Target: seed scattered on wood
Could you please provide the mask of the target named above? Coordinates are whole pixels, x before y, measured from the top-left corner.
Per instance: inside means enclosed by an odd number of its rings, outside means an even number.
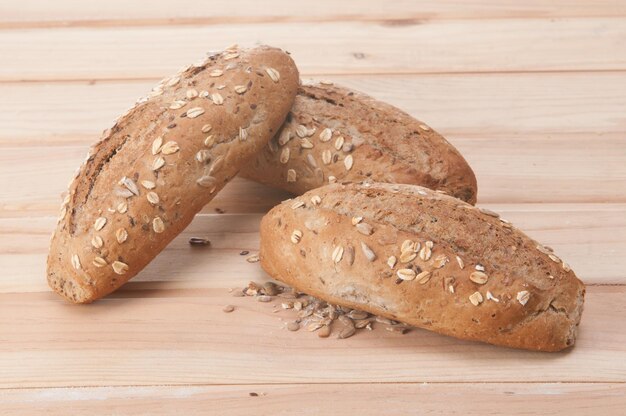
[[[95,257],[93,261],[92,262],[94,265],[95,266],[99,268],[105,267],[107,264],[106,260],[104,258],[100,257]]]
[[[331,333],[331,329],[330,326],[326,325],[323,325],[317,333],[318,337],[321,338],[325,338],[329,337]]]
[[[79,256],[77,254],[73,254],[71,257],[71,263],[74,269],[79,270],[81,269],[81,264]]]
[[[336,264],[338,264],[342,259],[344,251],[344,248],[341,246],[336,246],[331,256],[332,261]]]
[[[298,244],[300,241],[303,235],[302,231],[297,229],[293,231],[291,235],[291,242],[295,244]]]
[[[335,140],[334,146],[336,150],[341,150],[344,144],[345,139],[344,138],[342,135]]]
[[[208,133],[212,130],[212,126],[210,124],[206,124],[202,126],[201,131],[204,133]]]
[[[352,169],[354,161],[352,155],[349,155],[345,157],[344,161],[344,165],[346,169],[348,171]]]
[[[272,301],[272,297],[267,295],[260,295],[256,297],[256,299],[258,302],[267,303]]]
[[[469,299],[473,306],[479,306],[483,301],[483,297],[481,293],[479,292],[474,292],[473,294],[469,296]]]
[[[128,238],[128,234],[126,230],[124,228],[120,228],[116,230],[116,239],[119,244],[120,244],[124,243],[127,239]]]
[[[396,273],[398,277],[402,280],[407,281],[414,280],[416,277],[416,273],[414,270],[410,269],[399,269]]]
[[[203,187],[207,188],[211,188],[215,185],[216,181],[217,180],[213,177],[209,175],[205,175],[196,180],[197,184]]]
[[[161,151],[162,154],[167,155],[173,154],[179,151],[181,149],[180,148],[177,142],[173,141],[168,141],[162,146]]]
[[[100,236],[96,235],[92,238],[91,242],[92,246],[97,249],[102,248],[104,243],[103,240]]]
[[[497,303],[499,303],[500,300],[498,298],[494,297],[492,293],[489,290],[488,292],[487,290],[486,295],[487,300],[491,300]]]
[[[152,222],[153,228],[153,230],[157,233],[161,233],[165,230],[165,226],[162,219],[159,217],[155,217]]]
[[[363,222],[359,222],[355,226],[358,232],[362,234],[367,236],[372,235],[374,231],[372,226],[367,223]]]
[[[371,262],[375,261],[377,257],[373,250],[366,244],[363,242],[361,242],[361,246],[363,253],[369,262]]]
[[[516,298],[521,305],[526,305],[530,297],[530,293],[527,291],[526,290],[518,292]]]
[[[286,147],[282,149],[279,160],[282,164],[286,164],[289,160],[290,156],[290,149],[287,147]]]
[[[300,146],[305,149],[310,149],[314,147],[314,145],[311,141],[306,138],[302,138],[300,141]]]
[[[223,75],[223,71],[219,69],[214,69],[208,74],[212,77],[219,77]]]
[[[219,93],[213,93],[212,95],[211,93],[211,98],[212,102],[216,105],[221,105],[224,103],[224,99],[222,95]]]
[[[390,256],[387,261],[387,265],[392,269],[394,268],[397,262],[397,258],[394,256]]]
[[[163,138],[160,136],[153,141],[151,149],[153,155],[155,155],[159,153],[161,149],[161,147],[163,143]]]
[[[289,169],[287,173],[287,182],[296,182],[297,177],[296,172],[294,169]]]
[[[321,204],[321,197],[318,195],[313,195],[315,196],[311,197],[311,203],[316,206]]]
[[[151,167],[153,171],[157,171],[165,165],[165,160],[161,157],[157,157],[153,162]]]
[[[201,149],[196,153],[195,158],[199,163],[205,163],[211,160],[211,154],[209,150],[205,149]]]
[[[477,271],[471,273],[469,279],[473,282],[481,285],[487,283],[488,279],[488,275],[483,272]]]
[[[238,94],[244,94],[247,90],[247,86],[245,85],[237,85],[234,87],[234,91]]]
[[[272,80],[272,81],[277,82],[279,82],[280,76],[279,72],[275,69],[270,67],[266,68],[265,67],[265,71]]]
[[[112,267],[115,273],[121,275],[125,274],[128,271],[129,267],[127,264],[120,261],[115,261],[112,263]]]
[[[427,126],[423,124],[421,124],[420,123],[419,128],[425,131],[430,131],[430,127]]]
[[[319,135],[319,138],[321,142],[327,142],[331,140],[332,136],[332,131],[330,128],[326,128],[322,130]]]
[[[222,310],[226,313],[230,313],[234,311],[235,309],[236,308],[232,305],[225,305]]]
[[[340,339],[344,339],[348,338],[352,336],[356,333],[356,330],[354,326],[348,326],[344,328],[343,328],[338,335],[339,340]]]
[[[107,219],[104,217],[101,217],[97,218],[94,224],[94,227],[96,231],[99,231],[103,229],[107,222]]]
[[[260,258],[259,259],[259,255],[253,255],[248,257],[247,256],[246,261],[249,263],[254,263],[259,262]]]
[[[431,272],[427,271],[423,271],[418,274],[417,273],[416,280],[421,284],[425,284],[430,280],[431,276]]]
[[[149,191],[147,195],[147,199],[152,205],[156,205],[158,204],[160,199],[159,198],[158,194],[152,191]]]
[[[300,324],[297,322],[293,321],[289,323],[288,322],[287,329],[290,331],[294,332],[299,330],[300,328]]]
[[[190,245],[195,246],[210,246],[211,243],[210,242],[208,239],[199,237],[191,237],[188,242],[189,242]]]

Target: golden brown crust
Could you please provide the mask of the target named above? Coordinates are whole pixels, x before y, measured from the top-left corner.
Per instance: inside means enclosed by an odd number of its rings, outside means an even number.
[[[443,191],[472,204],[476,203],[477,187],[475,175],[461,154],[437,132],[399,109],[360,93],[342,87],[324,84],[300,87],[294,106],[281,130],[254,160],[242,170],[241,176],[294,193],[299,194],[329,183],[333,177],[338,181],[361,181],[369,178],[379,182],[415,184]]]
[[[573,345],[582,310],[584,285],[566,265],[548,249],[538,244],[492,212],[474,207],[457,199],[418,186],[369,183],[365,184],[335,184],[316,189],[272,209],[263,219],[261,227],[261,265],[270,275],[302,291],[336,304],[359,309],[451,336],[517,348],[546,351],[558,351]]]
[[[146,266],[171,240],[185,228],[195,215],[277,131],[291,106],[298,87],[298,72],[291,58],[279,49],[259,47],[251,50],[231,49],[208,57],[204,62],[192,66],[158,85],[149,96],[119,119],[112,129],[105,131],[101,140],[93,148],[71,184],[51,246],[48,261],[48,282],[53,289],[73,302],[83,303],[90,302],[115,290]]]

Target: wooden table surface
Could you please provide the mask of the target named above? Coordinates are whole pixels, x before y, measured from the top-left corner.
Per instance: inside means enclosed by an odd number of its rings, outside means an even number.
[[[626,411],[626,2],[617,0],[541,0],[335,1],[163,1],[0,0],[0,414],[165,414],[435,414],[490,415],[566,414],[623,415]],[[235,43],[251,45],[262,42],[290,50],[304,77],[326,78],[395,104],[437,128],[462,152],[478,174],[479,205],[498,211],[533,237],[550,246],[573,267],[588,288],[578,343],[569,351],[555,354],[526,352],[461,341],[417,329],[403,336],[382,330],[362,332],[347,340],[319,339],[314,333],[285,331],[290,312],[272,313],[272,306],[229,294],[227,289],[266,279],[258,264],[247,263],[239,251],[257,252],[259,218],[287,195],[240,179],[233,181],[149,267],[117,293],[90,306],[71,306],[49,291],[44,277],[48,243],[66,184],[101,131],[159,80],[210,51]],[[214,245],[209,249],[191,249],[186,240],[191,236],[207,236]],[[222,313],[225,304],[236,305],[235,313]]]

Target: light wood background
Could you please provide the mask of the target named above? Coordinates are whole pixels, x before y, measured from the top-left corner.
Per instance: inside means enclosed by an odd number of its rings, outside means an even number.
[[[273,1],[111,0],[101,3],[76,0],[0,0],[0,414],[221,414],[311,414],[622,415],[626,409],[626,0],[515,0],[361,1],[355,0]],[[121,291],[91,306],[71,306],[50,292],[44,280],[47,246],[65,186],[98,134],[158,80],[212,50],[233,44],[252,45],[263,41],[290,50],[304,77],[329,79],[388,101],[432,124],[462,151],[479,176],[479,204],[498,211],[533,237],[553,247],[589,286],[578,344],[568,352],[553,354],[530,353],[459,341],[417,329],[404,336],[380,330],[361,333],[347,340],[321,340],[309,332],[288,333],[283,327],[290,313],[273,314],[269,305],[230,296],[227,289],[266,278],[257,264],[248,264],[238,251],[258,249],[258,224],[262,214],[287,195],[237,178],[152,264]],[[214,247],[194,251],[186,244],[189,236],[208,236]],[[229,315],[221,311],[226,303],[238,308]]]

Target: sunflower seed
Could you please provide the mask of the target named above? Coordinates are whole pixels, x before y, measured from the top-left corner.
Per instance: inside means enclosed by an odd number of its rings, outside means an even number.
[[[330,336],[331,332],[331,330],[330,326],[326,325],[323,325],[317,333],[318,337],[322,338],[326,338]]]
[[[360,222],[356,224],[356,228],[358,232],[362,234],[367,236],[372,235],[374,231],[372,226],[368,224],[363,222]]]
[[[120,228],[116,230],[116,239],[119,244],[120,244],[124,243],[127,239],[128,235],[127,231],[123,228]]]
[[[311,199],[311,203],[316,206],[321,204],[321,197],[318,195],[314,195]]]
[[[326,128],[322,130],[319,135],[319,138],[321,142],[327,142],[331,140],[332,136],[332,131],[330,128]]]
[[[461,269],[464,269],[464,263],[462,259],[458,256],[456,256],[456,260],[458,264]]]
[[[530,297],[530,293],[527,291],[526,290],[518,292],[516,298],[520,304],[524,306],[528,301]]]
[[[216,105],[221,105],[224,103],[224,99],[222,95],[218,93],[213,93],[212,95],[211,93],[211,98],[212,102]]]
[[[234,311],[235,309],[236,308],[232,305],[225,305],[222,310],[226,313],[230,313]]]
[[[298,244],[300,241],[303,235],[302,231],[297,229],[296,229],[292,232],[291,237],[291,242],[295,244]]]
[[[211,243],[210,242],[208,239],[199,237],[191,237],[188,242],[189,242],[190,245],[195,246],[210,246]]]
[[[473,294],[469,296],[469,299],[473,306],[479,306],[483,301],[483,297],[481,293],[479,292],[474,292]]]
[[[356,225],[362,222],[363,218],[362,216],[354,216],[356,217],[352,217],[351,221],[352,225]]]
[[[269,67],[264,69],[266,70],[265,71],[274,82],[278,82],[280,78],[280,74],[279,73],[276,69]]]
[[[313,143],[309,140],[306,138],[304,138],[300,140],[300,146],[305,149],[310,149],[314,147]]]
[[[205,175],[201,177],[196,181],[198,185],[203,186],[201,187],[209,188],[214,186],[217,180],[213,177],[208,175]]]
[[[157,171],[165,165],[165,160],[161,157],[157,157],[153,162],[151,167],[153,171]]]
[[[294,332],[299,330],[300,329],[300,325],[298,322],[294,321],[288,323],[287,328],[288,330]]]
[[[286,164],[288,161],[290,157],[290,149],[287,147],[286,147],[282,149],[279,160],[282,164]]]
[[[175,110],[183,108],[187,103],[186,101],[182,100],[175,100],[169,107],[169,109],[171,109]]]
[[[345,157],[344,161],[344,165],[346,169],[348,171],[352,169],[353,165],[353,159],[352,155],[349,155]]]
[[[402,280],[408,281],[413,280],[416,278],[416,273],[414,270],[410,269],[399,269],[396,273],[398,277]]]
[[[344,248],[341,246],[336,246],[331,256],[332,261],[336,264],[340,262],[342,259],[344,251]]]
[[[322,160],[325,165],[329,165],[331,163],[332,159],[332,154],[330,150],[327,149],[323,151],[322,156]]]
[[[208,74],[212,77],[219,77],[223,75],[223,71],[219,69],[214,69]]]
[[[363,242],[361,242],[361,246],[363,253],[367,259],[367,260],[371,262],[375,261],[377,257],[373,250],[366,244]]]
[[[155,155],[159,153],[161,149],[161,147],[163,143],[163,138],[160,136],[153,141],[151,150],[153,155]]]
[[[429,131],[430,129],[431,128],[423,124],[421,124],[420,123],[419,128],[425,131]]]
[[[334,146],[336,150],[341,150],[344,144],[344,140],[345,141],[343,136],[339,136],[335,141]]]
[[[91,242],[92,246],[97,249],[102,248],[104,243],[103,240],[100,236],[96,235],[92,238]]]
[[[139,190],[137,186],[133,180],[129,178],[124,176],[119,182],[120,185],[122,185],[135,195],[139,195]]]
[[[209,162],[211,158],[211,154],[208,150],[204,149],[202,149],[196,153],[195,158],[198,162],[203,163]]]
[[[81,269],[81,264],[79,256],[77,254],[73,254],[71,258],[71,263],[74,268],[74,269],[79,270]]]
[[[180,77],[173,77],[175,78],[170,78],[166,84],[167,87],[171,87],[177,85],[180,81]]]
[[[95,257],[93,261],[92,262],[93,265],[100,268],[103,267],[105,267],[107,264],[106,260],[104,258],[100,257]]]
[[[162,154],[167,155],[173,154],[179,151],[181,149],[180,148],[177,142],[173,141],[168,141],[162,146],[161,151]]]
[[[488,292],[487,290],[486,295],[487,300],[491,300],[497,303],[499,303],[500,300],[498,298],[494,297],[492,293],[489,290]]]
[[[344,339],[348,338],[352,336],[356,333],[356,330],[354,326],[348,327],[350,326],[343,328],[340,332],[338,336],[339,339]]]
[[[212,127],[210,124],[204,124],[201,129],[202,133],[207,133],[211,131]]]
[[[125,274],[128,270],[129,266],[126,264],[120,261],[115,261],[112,263],[112,267],[115,273],[121,275]]]
[[[162,219],[159,217],[155,217],[152,222],[153,230],[157,233],[161,233],[164,231],[165,227],[165,226]]]
[[[157,205],[159,202],[159,197],[157,193],[150,191],[152,192],[148,192],[147,196],[147,200],[153,205]]]
[[[195,118],[203,114],[204,114],[205,110],[203,108],[199,107],[195,107],[190,109],[187,111],[187,117],[191,119]]]
[[[287,173],[287,182],[296,182],[296,171],[293,169],[289,169]]]
[[[397,260],[398,259],[394,256],[390,256],[387,261],[387,265],[392,269],[395,267]]]
[[[142,179],[141,184],[144,188],[151,190],[149,189],[154,189],[156,186],[157,185],[153,182],[148,180],[143,180]]]
[[[417,274],[416,279],[421,285],[425,284],[430,280],[431,276],[431,272],[427,271],[422,271],[421,273]]]
[[[255,263],[260,261],[259,255],[252,255],[248,257],[247,256],[246,261],[249,263]]]
[[[248,137],[248,132],[245,128],[239,127],[239,136],[238,136],[240,141],[246,141]]]
[[[300,200],[296,200],[291,206],[292,209],[296,209],[302,207],[304,207],[306,205],[305,202],[304,202]]]
[[[99,231],[103,229],[107,222],[107,219],[104,217],[101,217],[97,218],[94,224],[94,227],[96,231]]]
[[[400,258],[400,263],[408,263],[412,261],[417,257],[417,253],[413,252],[413,250],[409,250],[401,253]]]
[[[123,214],[127,212],[128,206],[128,205],[126,201],[123,201],[119,203],[116,208],[119,213]]]

